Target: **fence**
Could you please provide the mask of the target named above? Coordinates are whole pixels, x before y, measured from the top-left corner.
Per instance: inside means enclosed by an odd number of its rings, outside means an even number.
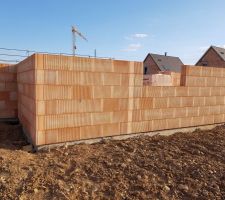
[[[36,51],[28,49],[22,49],[8,48],[0,47],[0,63],[7,63],[16,64],[22,61],[31,55],[36,53],[43,54],[60,55],[69,56],[73,56],[73,54],[60,52],[44,52]],[[84,55],[76,54],[76,56],[83,57],[92,58],[107,59],[111,59],[113,58],[105,57],[101,56],[101,57],[94,55]]]

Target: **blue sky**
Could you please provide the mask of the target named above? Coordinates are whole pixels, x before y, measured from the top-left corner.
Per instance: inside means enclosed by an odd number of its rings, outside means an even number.
[[[29,49],[38,51],[59,52],[72,53],[72,46],[71,25],[76,25],[81,32],[87,37],[88,42],[78,39],[77,46],[77,53],[87,55],[94,55],[94,49],[97,49],[97,56],[112,57],[118,59],[122,59],[142,61],[146,56],[148,52],[163,54],[168,51],[168,55],[179,56],[185,64],[194,64],[209,45],[225,46],[225,0],[117,0],[63,0],[40,0],[36,1],[32,0],[2,0],[0,5],[0,47],[25,49]]]

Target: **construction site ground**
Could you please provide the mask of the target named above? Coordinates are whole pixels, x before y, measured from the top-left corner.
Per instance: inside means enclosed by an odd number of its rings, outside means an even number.
[[[0,199],[25,200],[40,199],[72,199],[171,199],[225,199],[225,126],[220,126],[208,131],[203,131],[197,130],[192,133],[179,133],[169,136],[142,136],[119,141],[111,140],[104,140],[100,143],[92,144],[82,144],[71,146],[65,146],[43,151],[36,153],[29,153],[21,148],[27,144],[22,135],[22,130],[20,125],[0,123]]]

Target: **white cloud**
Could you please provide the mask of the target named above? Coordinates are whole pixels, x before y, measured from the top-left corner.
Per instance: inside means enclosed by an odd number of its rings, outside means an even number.
[[[135,44],[129,44],[129,45],[126,49],[122,49],[122,51],[126,52],[137,51],[138,50],[143,46],[139,43]]]
[[[128,36],[125,36],[124,39],[129,40],[132,42],[133,40],[133,43],[129,44],[127,48],[121,50],[121,51],[128,52],[132,52],[137,51],[143,46],[139,43],[138,43],[138,39],[142,39],[148,37],[148,34],[144,33],[134,33],[136,34],[132,34]],[[135,43],[136,41],[137,43]]]
[[[148,37],[148,34],[142,33],[136,33],[134,34],[133,34],[129,36],[127,36],[123,37],[127,40],[140,39],[142,39]]]
[[[148,37],[148,34],[142,33],[138,33],[131,35],[135,38],[144,38]]]

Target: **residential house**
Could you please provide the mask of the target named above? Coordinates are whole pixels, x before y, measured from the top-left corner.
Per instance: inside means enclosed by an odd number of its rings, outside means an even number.
[[[164,72],[179,72],[181,71],[181,67],[183,64],[179,57],[168,56],[166,52],[165,55],[161,55],[149,53],[145,59],[144,62],[144,74],[158,74]]]
[[[214,46],[211,46],[203,55],[200,59],[196,64],[196,66],[204,66],[225,67],[225,49],[223,48],[218,47]]]

